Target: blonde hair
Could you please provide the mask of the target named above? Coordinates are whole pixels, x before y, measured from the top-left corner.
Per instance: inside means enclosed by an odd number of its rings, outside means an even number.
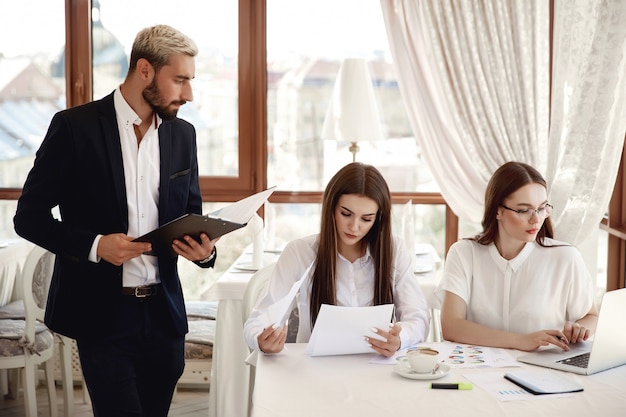
[[[182,54],[194,57],[198,54],[198,48],[193,40],[179,31],[167,25],[156,25],[151,27],[145,28],[137,34],[132,47],[130,58],[129,73],[134,71],[139,59],[143,58],[150,62],[156,73],[164,66],[168,64],[170,56],[176,54]]]

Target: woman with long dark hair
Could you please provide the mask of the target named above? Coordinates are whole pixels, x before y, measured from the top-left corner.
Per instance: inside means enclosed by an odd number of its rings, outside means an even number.
[[[569,351],[569,344],[587,340],[594,330],[597,320],[597,310],[594,304],[594,287],[581,255],[575,247],[554,239],[550,216],[553,207],[548,203],[546,182],[535,168],[521,162],[507,162],[495,171],[486,188],[482,233],[473,238],[461,240],[452,245],[446,258],[444,276],[435,294],[442,300],[441,320],[444,339],[455,342],[516,349],[530,351],[551,344]]]
[[[394,304],[396,321],[389,329],[378,329],[377,333],[386,340],[367,339],[373,350],[386,356],[391,356],[401,347],[406,347],[424,340],[429,330],[429,317],[426,302],[413,271],[413,257],[402,241],[392,236],[391,225],[391,201],[389,189],[382,175],[375,167],[359,163],[351,163],[337,172],[329,182],[323,196],[320,233],[290,242],[285,248],[275,266],[266,297],[257,306],[245,324],[244,335],[249,347],[273,354],[283,349],[286,337],[286,328],[264,328],[259,319],[262,311],[285,296],[297,280],[313,265],[309,276],[302,286],[298,295],[299,321],[297,342],[307,342],[322,304],[345,306],[363,306]]]

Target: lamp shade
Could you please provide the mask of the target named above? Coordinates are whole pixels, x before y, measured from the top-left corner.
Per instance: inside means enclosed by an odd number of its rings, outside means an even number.
[[[335,84],[322,129],[321,139],[331,139],[352,142],[371,141],[383,139],[383,133],[380,123],[378,108],[375,99],[374,92],[367,63],[364,59],[345,59],[341,66]]]

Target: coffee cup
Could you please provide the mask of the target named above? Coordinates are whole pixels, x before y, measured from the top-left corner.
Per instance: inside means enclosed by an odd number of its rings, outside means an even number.
[[[412,349],[407,351],[406,356],[400,358],[401,361],[408,365],[413,372],[420,373],[429,373],[434,370],[438,362],[438,351],[434,349],[426,347]]]

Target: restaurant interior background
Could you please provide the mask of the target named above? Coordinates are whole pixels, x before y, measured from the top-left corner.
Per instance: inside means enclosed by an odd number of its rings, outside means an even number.
[[[267,29],[266,184],[295,194],[322,191],[331,175],[353,159],[346,142],[338,142],[321,137],[321,130],[337,73],[344,58],[357,57],[368,61],[386,139],[361,143],[355,160],[376,165],[383,173],[394,193],[439,193],[438,188],[415,140],[400,95],[378,0],[317,0],[311,1],[267,0]],[[93,0],[92,4],[93,82],[93,99],[101,98],[119,85],[126,73],[130,48],[135,35],[143,27],[158,23],[168,23],[189,35],[198,43],[200,53],[196,61],[196,78],[193,83],[195,100],[182,107],[179,116],[193,123],[197,130],[200,174],[211,182],[241,176],[246,167],[240,167],[241,140],[246,140],[240,131],[240,101],[249,99],[240,95],[238,1],[178,0],[174,3],[164,0],[141,1]],[[65,46],[66,0],[31,0],[4,5],[0,20],[0,188],[13,189],[21,187],[53,114],[66,107]],[[320,205],[314,201],[270,203],[264,207],[266,248],[276,248],[294,238],[318,231]],[[408,202],[394,205],[394,229],[399,235],[433,245],[443,260],[445,256],[445,204]],[[222,238],[218,245],[219,260],[214,271],[199,270],[185,262],[181,265],[187,299],[199,299],[211,284],[253,240],[255,224]],[[599,293],[606,287],[607,233],[599,228],[597,234],[582,251],[591,270],[597,274]],[[0,240],[15,237],[12,222],[16,199],[0,199]],[[210,212],[241,197],[240,193],[217,193],[205,205],[205,212]],[[470,236],[479,230],[479,226],[460,220],[458,237]]]

